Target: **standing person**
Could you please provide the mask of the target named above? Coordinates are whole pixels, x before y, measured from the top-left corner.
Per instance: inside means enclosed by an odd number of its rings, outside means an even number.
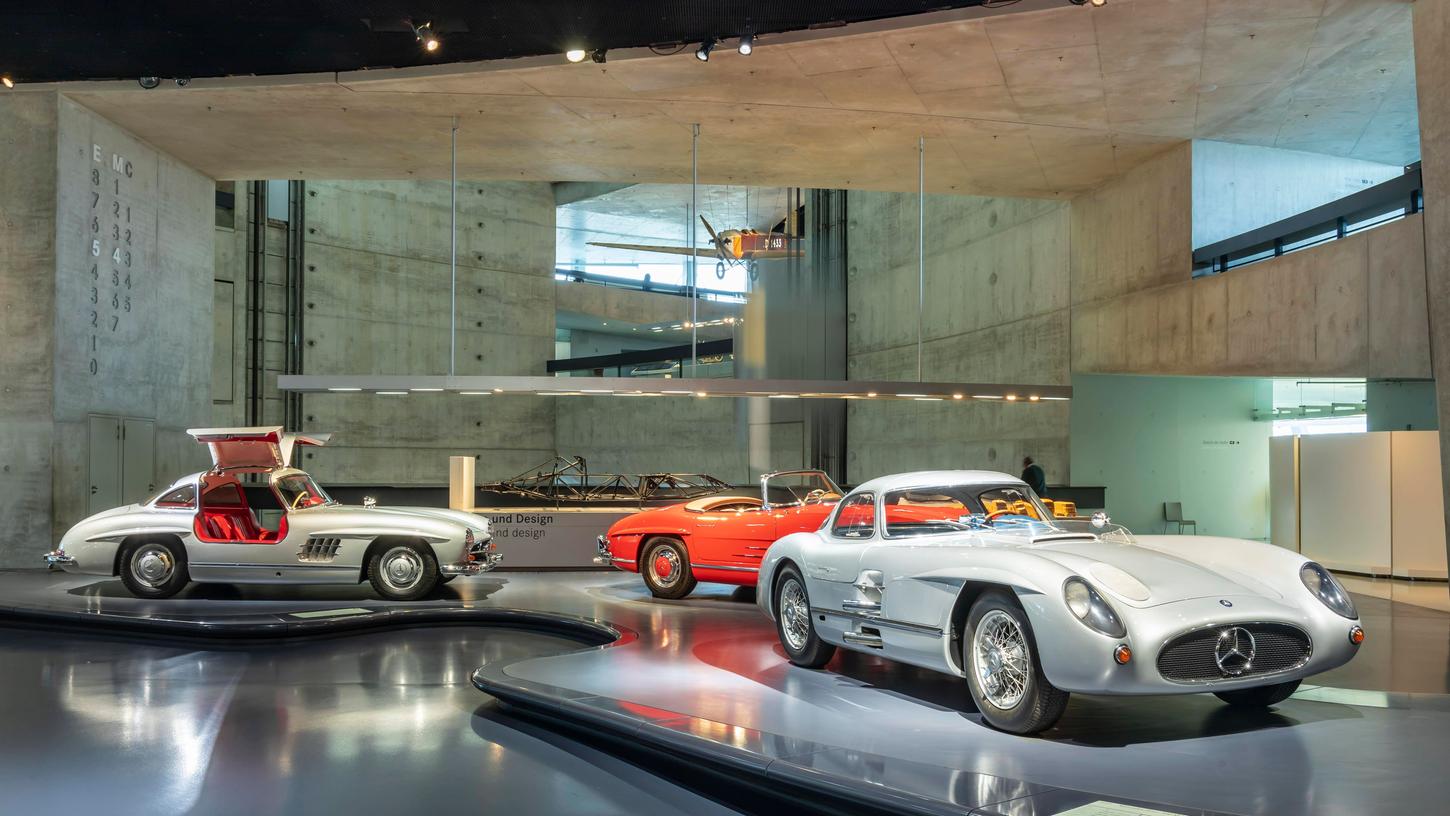
[[[1045,494],[1045,471],[1030,457],[1024,457],[1021,478],[1039,497]]]

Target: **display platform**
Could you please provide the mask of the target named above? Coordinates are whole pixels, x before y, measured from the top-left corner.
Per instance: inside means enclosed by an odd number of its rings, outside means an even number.
[[[791,667],[780,653],[772,624],[759,613],[748,590],[706,585],[682,602],[653,600],[634,575],[601,573],[492,573],[451,583],[436,600],[406,605],[411,610],[525,610],[606,622],[624,636],[613,644],[556,655],[487,661],[474,682],[548,728],[567,724],[643,744],[741,779],[849,796],[901,811],[1047,815],[1105,803],[1178,814],[1438,812],[1450,791],[1440,760],[1450,749],[1450,615],[1357,595],[1369,639],[1357,660],[1311,680],[1291,699],[1267,712],[1238,712],[1208,695],[1118,698],[1075,696],[1057,727],[1036,738],[1008,735],[982,725],[961,680],[852,653],[842,653],[823,671]],[[8,608],[69,609],[79,614],[177,620],[198,614],[284,615],[353,608],[397,612],[372,598],[368,587],[190,587],[176,599],[160,602],[131,599],[114,579],[23,571],[0,574],[0,594]]]

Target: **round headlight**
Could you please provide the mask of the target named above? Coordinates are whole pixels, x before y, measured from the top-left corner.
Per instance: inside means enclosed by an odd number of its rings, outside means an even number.
[[[1088,616],[1091,606],[1092,593],[1084,582],[1077,580],[1071,580],[1065,585],[1064,592],[1065,600],[1071,612],[1080,619],[1084,619]]]
[[[1307,589],[1326,606],[1340,616],[1350,619],[1357,619],[1357,612],[1348,593],[1325,568],[1314,562],[1307,562],[1300,568],[1300,579]]]
[[[1126,637],[1125,627],[1112,608],[1085,580],[1074,576],[1065,582],[1063,591],[1065,602],[1070,612],[1087,626],[1102,634],[1116,638]]]

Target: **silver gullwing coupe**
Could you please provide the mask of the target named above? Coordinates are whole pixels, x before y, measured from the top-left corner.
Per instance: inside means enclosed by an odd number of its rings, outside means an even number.
[[[404,601],[420,599],[455,577],[490,570],[500,561],[486,519],[466,512],[428,508],[382,508],[367,500],[363,506],[344,506],[331,499],[305,472],[289,466],[295,447],[324,444],[330,436],[286,433],[279,427],[194,429],[187,432],[209,448],[215,465],[210,471],[186,475],[147,500],[94,515],[73,526],[44,561],[67,572],[117,576],[137,598],[165,598],[174,595],[190,581],[244,584],[356,584],[366,580],[382,598]],[[270,509],[250,506],[241,475],[256,474],[275,502]]]
[[[1065,709],[1070,694],[1151,695],[1211,692],[1231,705],[1265,707],[1285,700],[1305,677],[1342,665],[1354,656],[1365,635],[1348,592],[1324,568],[1297,553],[1260,542],[1207,536],[1134,536],[1099,513],[1091,521],[1053,519],[1026,483],[1005,474],[981,471],[939,471],[894,475],[865,482],[843,498],[818,531],[788,535],[769,547],[759,571],[757,602],[776,622],[779,639],[792,664],[810,668],[824,667],[839,646],[963,677],[986,722],[1009,733],[1035,733],[1053,726]]]

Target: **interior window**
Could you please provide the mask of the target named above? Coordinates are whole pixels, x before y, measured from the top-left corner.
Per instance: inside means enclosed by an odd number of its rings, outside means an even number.
[[[156,499],[155,506],[165,508],[194,508],[196,503],[196,487],[189,484],[167,492]]]
[[[978,496],[984,511],[989,517],[1000,516],[1012,516],[1041,521],[1051,517],[1043,509],[1030,489],[1026,487],[1006,486],[983,491]]]
[[[207,490],[204,495],[204,504],[209,507],[234,507],[243,508],[248,507],[236,482],[224,482]]]
[[[860,493],[852,496],[843,501],[839,508],[831,529],[832,535],[847,538],[869,538],[874,532],[874,495],[869,493]]]

